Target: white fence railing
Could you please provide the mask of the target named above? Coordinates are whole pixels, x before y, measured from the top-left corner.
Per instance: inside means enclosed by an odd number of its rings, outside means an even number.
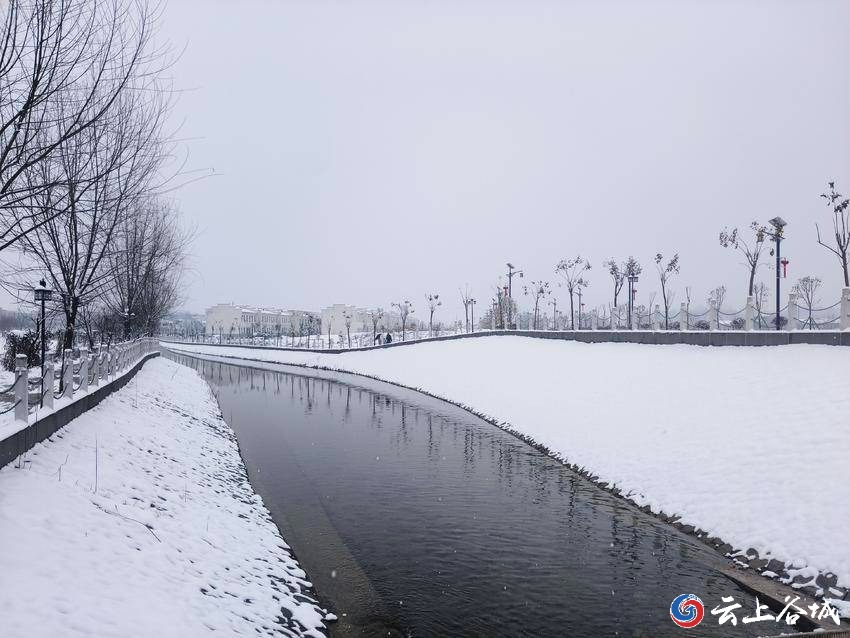
[[[670,308],[666,314],[658,304],[651,311],[641,313],[633,312],[631,329],[648,330],[703,330],[707,331],[730,330],[747,331],[776,329],[776,313],[766,307],[757,307],[752,296],[748,297],[745,307],[733,312],[724,312],[712,301],[707,309],[700,313],[689,312],[688,305],[683,302],[678,309]],[[798,294],[790,293],[786,304],[780,308],[780,328],[787,331],[802,330],[850,330],[850,288],[843,288],[841,299],[830,306],[822,307],[803,305]],[[595,310],[582,314],[575,327],[584,330],[629,330],[628,312],[626,306],[618,306],[602,317]]]
[[[119,377],[143,357],[159,348],[158,339],[146,337],[102,347],[96,352],[89,353],[86,348],[79,348],[79,358],[74,361],[73,350],[65,350],[63,358],[64,368],[60,367],[58,376],[54,355],[45,357],[43,377],[40,373],[31,378],[26,355],[16,355],[15,378],[12,388],[14,393],[14,403],[1,413],[14,410],[14,420],[28,424],[30,412],[36,412],[41,408],[52,411],[57,400],[69,404],[77,394],[84,394]]]

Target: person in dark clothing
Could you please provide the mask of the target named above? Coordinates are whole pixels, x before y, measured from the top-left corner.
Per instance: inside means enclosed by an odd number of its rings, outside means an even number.
[[[374,345],[381,345],[383,341],[383,335],[379,333],[375,335],[373,346]]]
[[[389,332],[388,334],[387,332],[385,340],[385,344],[389,344],[392,343],[392,336]]]

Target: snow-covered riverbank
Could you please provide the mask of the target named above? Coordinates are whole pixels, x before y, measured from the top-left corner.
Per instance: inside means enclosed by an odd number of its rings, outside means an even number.
[[[307,593],[310,583],[291,555],[262,502],[248,483],[233,433],[219,416],[217,405],[204,381],[192,370],[160,357],[147,363],[126,387],[68,425],[51,440],[32,449],[21,468],[11,464],[0,471],[0,634],[10,637],[71,636],[184,637],[217,632],[221,635],[323,636],[324,613]]]
[[[521,433],[620,490],[638,504],[672,515],[742,550],[753,548],[765,559],[775,558],[798,568],[789,573],[814,584],[816,574],[835,573],[839,586],[850,586],[850,546],[846,542],[846,525],[850,517],[850,463],[850,351],[843,348],[805,345],[762,348],[714,348],[625,344],[594,344],[515,337],[496,337],[442,342],[337,355],[227,347],[173,345],[172,349],[356,372],[419,389],[470,408]]]

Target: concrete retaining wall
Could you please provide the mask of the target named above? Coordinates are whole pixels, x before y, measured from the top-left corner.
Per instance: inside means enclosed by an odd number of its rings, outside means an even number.
[[[0,442],[0,467],[4,466],[49,437],[57,431],[82,414],[100,403],[105,398],[128,383],[148,359],[159,356],[160,352],[152,352],[143,356],[130,370],[106,384],[80,397],[71,403],[47,415]]]
[[[543,339],[555,339],[594,343],[612,342],[617,343],[636,343],[660,345],[683,344],[702,346],[771,346],[795,344],[814,344],[840,346],[850,346],[850,331],[640,331],[612,331],[608,330],[586,331],[539,331],[501,330],[452,335],[407,341],[399,341],[384,345],[347,349],[314,349],[236,344],[220,344],[160,340],[166,343],[220,347],[239,347],[298,352],[315,352],[335,354],[357,350],[371,350],[383,348],[401,347],[429,341],[445,341],[459,339],[506,336],[520,336]]]

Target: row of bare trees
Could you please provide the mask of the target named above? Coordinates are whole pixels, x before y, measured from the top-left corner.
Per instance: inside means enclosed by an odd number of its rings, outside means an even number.
[[[155,43],[157,12],[143,0],[8,0],[0,10],[0,251],[13,250],[11,265],[4,277],[5,286],[27,300],[33,283],[43,276],[54,293],[53,309],[64,325],[63,348],[72,347],[81,328],[92,342],[95,332],[154,333],[162,317],[179,302],[181,277],[185,271],[187,246],[193,234],[182,227],[177,209],[165,197],[180,171],[170,168],[175,152],[173,135],[165,129],[174,94],[165,73],[172,61],[168,50]]]
[[[760,317],[768,294],[767,286],[756,282],[757,271],[765,251],[774,256],[774,249],[768,247],[768,242],[783,238],[781,227],[770,231],[767,226],[754,220],[746,229],[724,229],[719,235],[719,245],[739,252],[745,259],[748,280],[747,295],[753,298],[756,309]],[[822,234],[819,223],[815,225],[817,242],[835,256],[840,266],[845,286],[850,286],[850,199],[839,193],[834,182],[828,182],[828,191],[820,195],[831,211],[832,232]],[[568,328],[574,329],[576,324],[576,296],[581,317],[581,296],[590,283],[587,273],[591,268],[590,261],[580,256],[560,260],[554,269],[569,296]],[[671,287],[673,278],[680,273],[680,260],[678,252],[667,258],[661,253],[657,253],[652,260],[655,266],[665,330],[670,327],[677,293]],[[613,284],[611,309],[620,307],[620,296],[627,281],[636,282],[644,268],[634,256],[630,256],[621,262],[611,259],[602,262]],[[807,276],[799,280],[793,288],[808,314],[807,323],[814,324],[812,314],[821,280],[817,277]],[[533,307],[531,325],[535,329],[539,328],[541,303],[554,292],[549,282],[541,279],[523,287],[524,294],[532,299]],[[495,294],[488,309],[482,317],[482,321],[496,327],[505,327],[508,323],[502,318],[510,301],[503,286],[496,286]],[[711,291],[708,300],[718,309],[722,308],[726,292],[726,286],[720,286]],[[467,287],[461,294],[469,331],[469,308],[474,302]],[[548,304],[553,306],[555,328],[558,324],[557,300],[553,298]],[[686,305],[689,311],[691,296],[689,288],[685,288]],[[655,296],[654,292],[649,298],[649,312],[652,312]]]

